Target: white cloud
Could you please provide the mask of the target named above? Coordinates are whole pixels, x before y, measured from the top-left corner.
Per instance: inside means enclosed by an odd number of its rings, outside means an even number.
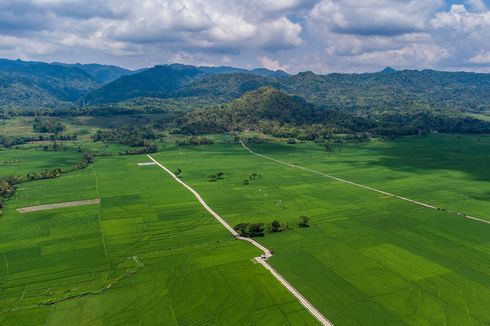
[[[281,65],[278,60],[274,60],[266,56],[262,56],[257,58],[257,59],[260,63],[262,67],[273,71],[280,70],[286,71],[290,70],[290,66],[288,65]]]
[[[363,35],[396,35],[423,31],[427,29],[429,17],[441,6],[442,0],[401,1],[399,0],[365,0],[361,1],[355,0],[345,0],[341,1],[331,0],[324,0],[319,3],[311,10],[310,15],[311,19],[318,22],[331,31],[339,33]]]
[[[478,29],[486,29],[490,28],[490,11],[480,12],[471,12],[467,11],[464,5],[452,5],[449,12],[438,12],[431,21],[432,26],[437,29],[449,29],[465,33],[470,33]]]
[[[483,70],[490,66],[490,13],[484,0],[463,0],[451,5],[440,0],[171,0],[0,0],[0,57],[65,61],[99,61],[137,67],[173,61],[195,64],[233,64],[243,66],[259,63],[264,66],[286,68],[291,71],[312,70],[319,72],[376,70],[388,65],[404,68],[423,68],[450,69],[454,67]]]
[[[472,9],[478,11],[484,11],[486,10],[486,6],[483,0],[466,0],[466,2],[469,6]]]
[[[490,52],[486,51],[481,53],[480,53],[472,57],[468,60],[470,63],[481,64],[490,64]]]

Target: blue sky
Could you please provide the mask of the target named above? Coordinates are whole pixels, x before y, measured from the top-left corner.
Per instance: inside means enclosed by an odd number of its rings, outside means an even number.
[[[158,64],[175,62],[199,65],[227,65],[243,67],[262,67],[286,70],[293,73],[309,70],[319,73],[376,71],[388,66],[403,69],[421,69],[458,70],[490,72],[490,5],[489,0],[219,0],[10,0],[0,2],[0,57],[29,60],[114,64],[130,68],[140,68]]]

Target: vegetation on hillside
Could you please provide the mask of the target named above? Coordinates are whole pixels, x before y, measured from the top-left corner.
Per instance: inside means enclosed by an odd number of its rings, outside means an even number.
[[[302,98],[288,95],[271,87],[265,87],[255,91],[249,92],[240,98],[228,104],[209,109],[203,109],[185,113],[181,119],[176,122],[179,132],[193,135],[197,134],[231,132],[245,130],[255,130],[278,137],[307,140],[328,139],[333,133],[363,133],[367,132],[382,135],[409,135],[433,131],[471,133],[490,133],[490,123],[477,119],[454,114],[449,115],[427,112],[421,112],[400,115],[393,113],[385,119],[373,120],[340,112],[330,109],[323,109],[316,107]]]

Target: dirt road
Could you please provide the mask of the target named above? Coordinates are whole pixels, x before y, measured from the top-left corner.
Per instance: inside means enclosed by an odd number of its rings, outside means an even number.
[[[378,189],[367,186],[343,179],[301,166],[278,160],[273,158],[253,151],[242,142],[240,142],[245,149],[252,154],[275,162],[289,167],[296,168],[320,175],[340,182],[348,184],[375,192],[405,201],[427,208],[442,211],[450,214],[455,215],[483,223],[490,224],[490,220],[480,219],[482,218],[475,217],[458,212],[449,210],[418,201],[414,200]]]
[[[170,175],[180,184],[192,193],[204,208],[237,239],[249,242],[263,252],[263,255],[254,258],[257,262],[266,268],[290,293],[294,295],[303,306],[323,325],[328,326],[333,326],[333,324],[327,319],[305,298],[282,276],[271,266],[268,264],[267,259],[273,256],[270,250],[260,244],[256,241],[250,238],[242,237],[222,218],[208,206],[199,194],[199,193],[185,183],[180,179],[171,171],[154,159],[150,154],[146,156],[158,166]]]

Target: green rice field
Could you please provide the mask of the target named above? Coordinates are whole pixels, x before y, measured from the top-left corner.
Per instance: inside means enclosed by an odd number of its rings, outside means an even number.
[[[0,220],[0,262],[0,325],[189,325],[271,324],[314,325],[315,321],[274,278],[260,266],[252,263],[251,259],[259,254],[256,249],[232,238],[194,199],[192,195],[154,167],[138,167],[136,163],[146,159],[140,156],[100,158],[91,168],[67,174],[57,179],[23,183]],[[16,208],[34,205],[101,197],[101,206],[84,206],[23,214],[17,213]]]
[[[116,156],[99,157],[90,168],[65,174],[59,178],[21,184],[0,219],[0,325],[316,325],[316,320],[264,268],[251,260],[260,252],[245,242],[233,240],[229,233],[204,210],[192,195],[157,166],[136,166],[149,160],[144,156]],[[269,223],[276,219],[288,224],[290,228],[256,239],[275,253],[269,262],[280,273],[335,325],[490,325],[490,225],[444,212],[429,209],[252,155],[228,136],[218,136],[214,145],[179,147],[167,144],[154,158],[172,170],[182,169],[181,179],[197,190],[208,204],[232,225],[243,223]],[[290,145],[278,142],[250,144],[251,149],[265,155],[413,199],[490,220],[490,137],[474,136],[430,135],[422,137],[335,144],[333,154],[312,143]],[[20,214],[15,209],[28,206],[100,198],[101,204]],[[24,151],[30,169],[42,168],[36,150]],[[299,216],[311,217],[310,228],[298,228]],[[210,183],[208,175],[224,172],[223,180]],[[4,150],[0,155],[12,155],[14,150]]]
[[[241,146],[228,144],[197,148],[178,148],[155,155],[161,162],[173,168],[181,168],[183,179],[197,189],[209,204],[232,224],[247,222],[270,222],[276,218],[287,223],[294,229],[266,236],[259,241],[275,251],[270,263],[336,325],[485,325],[490,323],[490,225],[422,207],[260,158],[245,151]],[[314,144],[287,145],[275,143],[253,144],[252,149],[279,159],[300,164],[409,197],[463,210],[486,218],[490,185],[483,171],[489,167],[485,163],[490,151],[489,138],[464,137],[454,140],[452,136],[439,135],[415,139],[403,139],[393,142],[374,142],[342,145],[335,154],[327,154]],[[300,229],[296,224],[301,214],[312,218],[312,227]],[[225,172],[225,180],[209,183],[207,176],[217,171]],[[243,180],[257,172],[263,177],[244,186]],[[455,148],[464,150],[467,158],[451,153]]]

